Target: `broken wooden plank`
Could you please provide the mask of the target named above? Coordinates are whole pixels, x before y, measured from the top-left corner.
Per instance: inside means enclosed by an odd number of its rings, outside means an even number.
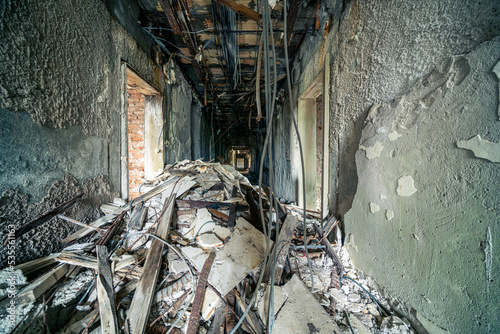
[[[328,220],[326,224],[324,224],[322,229],[323,235],[326,238],[328,238],[328,236],[333,229],[338,225],[340,221],[334,216],[332,215]]]
[[[95,257],[82,254],[75,253],[69,252],[62,252],[56,257],[56,261],[80,267],[83,267],[96,270],[98,269],[98,261]]]
[[[133,200],[131,206],[134,207],[139,203],[143,201],[146,201],[159,194],[166,191],[171,187],[170,191],[174,189],[174,184],[180,177],[174,177],[167,180],[166,182],[142,195]],[[130,209],[130,205],[125,205],[120,207],[115,211],[111,214],[106,215],[89,224],[96,227],[100,227],[117,216]],[[62,240],[64,243],[68,243],[83,237],[87,235],[93,231],[88,228],[84,228],[68,236]],[[192,187],[195,183],[191,181],[191,178],[184,178],[185,180],[181,189],[178,193],[180,195],[185,191]]]
[[[136,198],[132,201],[132,207],[134,207],[140,203],[140,202],[144,202],[161,193],[171,186],[180,179],[179,175],[174,177],[170,178],[166,181],[157,187],[152,189],[151,190]]]
[[[228,226],[232,232],[233,229],[234,230],[236,214],[236,203],[232,203],[230,207],[229,212]],[[235,186],[233,186],[232,191],[232,198],[235,198],[237,195],[237,187]]]
[[[296,226],[299,220],[298,217],[291,214],[288,214],[283,224],[278,237],[278,242],[276,247],[276,251],[278,252],[276,259],[276,263],[274,275],[274,284],[278,285],[280,282],[283,270],[285,266],[286,259],[288,256],[288,252],[290,245],[290,241],[293,235]]]
[[[128,223],[129,228],[137,230],[141,230],[143,226],[147,216],[148,211],[148,207],[144,206],[144,202],[140,202],[134,209],[130,218],[129,225]]]
[[[57,217],[61,219],[72,223],[76,225],[92,229],[96,230],[102,237],[102,233],[106,232],[106,230],[101,228],[89,225],[78,221],[68,217],[58,214]]]
[[[195,292],[194,300],[193,301],[190,315],[186,333],[189,334],[196,334],[197,332],[199,319],[206,288],[209,273],[215,258],[215,252],[212,251],[207,259],[206,259],[202,269],[199,276],[198,281]]]
[[[226,319],[224,318],[225,312],[225,307],[222,302],[223,301],[219,302],[215,309],[214,313],[214,317],[211,325],[209,329],[208,334],[219,334],[221,329],[224,326],[223,321]]]
[[[253,10],[245,6],[234,0],[217,0],[218,3],[225,6],[230,9],[234,10],[235,12],[252,20],[258,23],[260,23],[261,19],[260,14]]]
[[[234,311],[235,296],[234,295],[234,289],[232,289],[226,296],[225,298],[227,303],[226,304],[225,318],[226,322],[226,328],[227,332],[231,332],[234,328],[236,326],[236,322],[237,322],[233,311]]]
[[[153,299],[159,272],[160,272],[163,252],[164,247],[164,243],[154,238],[149,249],[144,266],[144,271],[138,285],[129,309],[128,318],[129,329],[131,334],[144,333],[146,326]],[[169,232],[176,194],[174,192],[171,196],[166,198],[164,205],[165,211],[158,225],[156,235],[161,239],[165,240]]]
[[[293,28],[295,24],[297,17],[298,12],[300,5],[301,0],[290,0],[290,4],[288,12],[287,21],[286,31],[287,35],[286,41],[284,41],[289,47],[292,36]]]
[[[23,275],[27,276],[40,270],[48,266],[49,266],[55,262],[57,257],[61,254],[59,253],[53,253],[51,255],[37,259],[15,266],[15,269],[20,269],[23,273]]]
[[[19,304],[27,304],[34,301],[55,284],[69,271],[70,265],[66,264],[60,264],[45,274],[36,279],[31,283],[20,291],[16,298],[16,302]]]
[[[182,30],[177,19],[176,15],[174,14],[175,12],[173,7],[169,0],[159,0],[161,7],[163,10],[172,29],[174,34],[177,35],[182,35]]]
[[[224,214],[219,211],[214,209],[208,208],[208,210],[213,216],[217,218],[225,221],[226,223],[229,219],[229,216]]]
[[[230,209],[232,203],[224,202],[207,201],[195,200],[177,200],[176,202],[178,207],[181,208],[203,208],[224,209]],[[248,209],[248,206],[243,204],[237,204],[236,206],[236,210],[244,210]]]
[[[16,229],[15,234],[15,238],[18,238],[26,233],[48,221],[57,215],[73,205],[79,199],[85,194],[80,192],[79,194],[41,216],[22,226]]]
[[[247,314],[246,318],[245,319],[249,325],[256,334],[263,334],[264,332],[262,324],[261,324],[256,315],[251,309]],[[238,292],[239,291],[234,291],[234,295],[236,299],[236,302],[243,314],[245,312],[248,306],[246,304],[243,300]]]
[[[99,313],[101,325],[101,332],[104,334],[115,334],[119,333],[118,320],[117,321],[116,308],[114,298],[114,294],[113,279],[108,259],[108,252],[106,246],[98,245],[96,247],[97,260],[98,266],[96,287],[99,306]]]
[[[247,187],[246,190],[245,197],[246,201],[249,206],[250,210],[250,223],[256,228],[262,232],[263,232],[263,227],[261,222],[261,218],[258,206],[254,199],[254,193],[256,194],[255,190],[253,188]]]
[[[344,269],[342,263],[333,249],[330,242],[326,239],[321,230],[316,224],[312,224],[316,232],[320,237],[321,244],[322,243],[325,247],[325,251],[328,256],[332,259],[337,269],[340,278],[341,277],[342,277],[344,273]]]

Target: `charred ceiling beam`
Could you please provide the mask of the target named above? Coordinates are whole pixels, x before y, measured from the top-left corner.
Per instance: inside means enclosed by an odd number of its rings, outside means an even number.
[[[261,22],[260,14],[253,10],[245,6],[234,0],[218,0],[217,2],[233,10],[237,13],[259,23]]]
[[[184,42],[187,45],[191,64],[199,80],[203,82],[205,77],[201,68],[199,64],[195,59],[195,55],[197,54],[196,49],[190,37],[183,34],[182,29],[180,24],[176,13],[172,5],[169,0],[160,0],[160,4],[175,35],[181,35]]]
[[[298,12],[300,5],[301,0],[291,0],[290,3],[290,7],[288,12],[286,32],[287,32],[287,42],[286,40],[287,45],[290,45],[290,43],[293,31],[293,28],[295,24],[297,17]]]

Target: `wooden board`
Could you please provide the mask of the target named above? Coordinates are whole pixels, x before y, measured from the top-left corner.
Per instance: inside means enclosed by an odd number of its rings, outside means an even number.
[[[68,271],[71,265],[65,264],[60,264],[45,274],[36,279],[31,283],[20,291],[16,298],[16,303],[21,304],[25,304],[33,302],[62,278]]]
[[[129,89],[132,89],[137,91],[145,95],[158,95],[159,93],[158,89],[156,89],[153,85],[149,83],[144,79],[136,72],[128,66],[127,67],[127,85]]]
[[[98,266],[96,287],[99,306],[99,314],[101,322],[101,333],[106,334],[115,334],[119,332],[118,322],[116,312],[116,308],[114,300],[114,294],[113,279],[108,259],[108,252],[106,246],[97,245],[96,249]]]
[[[129,309],[128,318],[129,328],[131,334],[144,333],[155,292],[158,275],[160,271],[164,246],[164,243],[154,238],[149,249],[144,267],[144,271],[138,285]],[[168,234],[171,222],[171,218],[175,202],[173,199],[177,194],[173,194],[170,203],[167,202],[171,199],[167,197],[164,204],[165,211],[159,224],[157,230],[156,235],[160,238],[165,240]]]

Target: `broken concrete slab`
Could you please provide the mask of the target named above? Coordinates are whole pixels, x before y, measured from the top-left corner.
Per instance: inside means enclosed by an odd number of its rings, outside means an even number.
[[[262,321],[267,325],[268,316],[269,308],[269,300],[271,289],[269,285],[268,285],[261,298],[257,303],[257,307],[259,315]],[[273,294],[274,301],[274,314],[275,316],[287,300],[288,296],[282,287],[278,286],[274,286],[274,296]]]
[[[500,143],[495,143],[482,139],[479,134],[467,140],[457,141],[457,147],[465,149],[471,150],[476,157],[488,160],[495,163],[500,163]]]
[[[265,236],[242,217],[239,217],[236,222],[235,230],[230,239],[222,248],[216,251],[216,257],[214,261],[212,269],[209,275],[208,280],[222,295],[226,295],[249,273],[253,271],[264,260],[266,245]],[[184,247],[182,250],[183,254],[193,263],[198,270],[201,270],[204,262],[208,255],[199,248],[191,247]]]
[[[350,323],[355,333],[360,334],[368,334],[373,333],[353,314],[352,313],[349,317]]]
[[[283,286],[284,290],[289,297],[277,315],[275,322],[274,329],[276,333],[334,333],[338,334],[342,333],[335,323],[298,277],[295,274],[288,283]]]

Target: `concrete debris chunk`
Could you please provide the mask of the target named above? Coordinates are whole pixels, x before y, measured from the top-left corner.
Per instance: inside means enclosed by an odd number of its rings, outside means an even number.
[[[277,333],[330,333],[341,333],[340,329],[307,288],[297,275],[294,275],[288,283],[283,288],[288,297],[285,303],[279,311],[276,317],[274,328]]]

